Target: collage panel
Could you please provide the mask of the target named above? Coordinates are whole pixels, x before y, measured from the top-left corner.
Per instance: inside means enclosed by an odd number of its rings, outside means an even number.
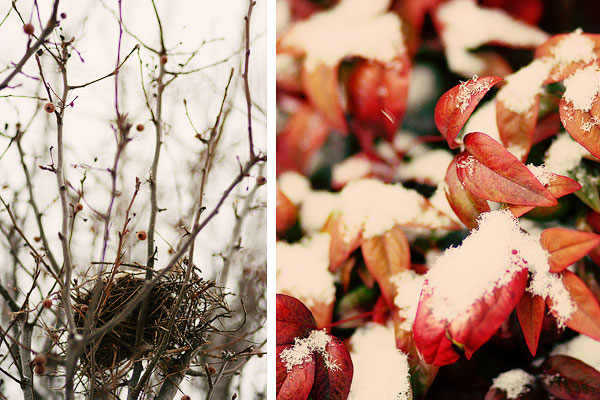
[[[0,399],[178,399],[266,399],[267,395],[267,269],[267,77],[267,0],[214,2],[147,0],[21,0],[0,2],[0,358]]]
[[[417,399],[600,399],[600,193],[600,46],[599,3],[594,1],[488,0],[276,0],[276,324],[276,399],[402,400]]]

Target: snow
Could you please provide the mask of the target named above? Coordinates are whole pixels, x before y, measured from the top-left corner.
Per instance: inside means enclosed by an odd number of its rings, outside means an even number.
[[[334,301],[335,295],[334,275],[329,272],[329,252],[331,237],[326,233],[321,233],[305,239],[301,243],[291,244],[279,241],[276,245],[276,273],[277,291],[291,295],[301,300],[309,307],[317,303],[328,304]]]
[[[555,139],[547,151],[545,157],[546,168],[558,175],[568,175],[573,169],[579,165],[584,155],[588,154],[587,150],[574,140],[571,137],[568,133],[560,133]]]
[[[485,63],[477,54],[473,54],[468,51],[493,41],[520,47],[533,47],[541,44],[549,37],[543,31],[516,20],[502,10],[479,7],[474,0],[453,0],[440,5],[437,10],[437,17],[443,26],[441,34],[445,47],[446,56],[450,70],[468,77],[474,73],[481,73],[485,67]]]
[[[367,399],[388,400],[411,400],[411,390],[409,376],[409,368],[407,356],[395,347],[394,328],[371,323],[356,330],[349,341],[353,349],[350,353],[354,368],[354,373],[348,400],[363,400]]]
[[[311,191],[306,197],[300,209],[300,223],[304,232],[316,232],[321,231],[330,215],[338,209],[339,198],[338,194],[325,191]]]
[[[532,275],[531,285],[526,290],[544,297],[549,296],[553,302],[552,310],[556,312],[559,325],[564,324],[573,311],[573,303],[558,274],[549,273],[548,254],[541,246],[538,238],[523,232],[519,223],[508,210],[499,210],[481,214],[478,221],[479,227],[473,230],[459,247],[447,249],[426,274],[427,292],[435,294],[431,308],[438,318],[451,320],[468,311],[474,303],[497,288],[510,282],[515,274],[524,268],[528,268]]]
[[[477,75],[473,75],[472,79],[469,80],[460,84],[458,94],[456,98],[457,102],[456,107],[460,109],[462,113],[467,109],[471,101],[472,97],[482,93],[490,89],[490,84],[488,81],[482,82],[477,79],[479,79]]]
[[[416,316],[418,305],[420,295],[424,280],[424,275],[418,275],[414,270],[408,270],[395,274],[390,278],[391,282],[397,287],[397,294],[394,299],[394,303],[398,309],[398,315],[405,319],[400,325],[400,329],[407,331],[412,331],[413,324]]]
[[[332,358],[330,354],[326,350],[331,341],[331,336],[324,330],[313,330],[307,338],[295,338],[294,346],[284,349],[280,354],[280,358],[289,373],[292,369],[292,368],[310,361],[312,353],[318,353],[322,355],[326,366],[329,370],[336,370],[340,368]]]
[[[507,400],[516,399],[521,395],[530,391],[530,386],[534,384],[536,378],[525,371],[521,369],[514,369],[512,370],[501,373],[497,378],[493,379],[493,383],[492,387],[505,391]]]
[[[586,121],[582,118],[581,123],[581,129],[586,132],[590,132],[592,128],[599,125],[600,123],[600,116],[596,115]]]
[[[534,175],[544,186],[548,186],[555,178],[551,171],[544,165],[536,166],[532,164],[528,164],[527,167]]]
[[[595,46],[594,41],[582,35],[582,29],[578,29],[568,35],[551,48],[551,53],[555,61],[561,69],[562,68],[571,62],[582,62],[586,63],[590,62],[596,58],[594,51]]]
[[[551,355],[558,355],[558,354],[570,356],[580,360],[599,371],[600,371],[600,341],[595,340],[585,335],[578,335],[569,341],[558,345],[552,351]]]
[[[439,183],[444,181],[447,169],[453,158],[452,154],[446,150],[434,149],[416,157],[407,163],[401,165],[398,169],[398,178],[402,180],[407,180],[412,179],[425,182],[436,185]]]
[[[289,24],[291,20],[291,13],[288,1],[284,0],[276,0],[276,33],[278,34],[282,32]]]
[[[476,132],[480,132],[485,133],[497,141],[501,142],[500,136],[497,124],[496,111],[496,101],[495,99],[482,104],[480,103],[476,109],[471,115],[462,130],[461,138],[465,136],[467,133]]]
[[[280,189],[293,204],[298,205],[302,203],[311,192],[311,185],[309,180],[304,176],[296,172],[292,172],[288,171],[281,174],[278,178],[278,184]]]
[[[415,64],[411,72],[410,77],[408,100],[408,110],[416,110],[423,106],[435,96],[436,92],[436,75],[432,68],[426,65],[420,64]]]
[[[600,70],[597,65],[591,65],[578,70],[564,80],[565,91],[563,97],[567,103],[572,103],[574,109],[584,111],[590,111],[593,103],[600,92]]]
[[[404,154],[413,156],[414,157],[427,153],[430,149],[423,144],[418,142],[418,136],[414,133],[410,131],[405,130],[401,130],[394,138],[393,147],[392,152],[396,151]]]
[[[356,236],[360,230],[364,229],[362,237],[366,239],[381,235],[395,226],[410,224],[429,227],[433,229],[440,228],[450,223],[448,217],[439,215],[433,207],[429,207],[424,197],[414,190],[408,189],[398,184],[386,184],[376,179],[363,179],[349,183],[340,193],[340,210],[345,230],[345,236],[350,240]]]
[[[475,164],[477,163],[477,159],[473,156],[472,155],[468,155],[468,156],[459,160],[456,165],[457,165],[457,169],[465,169],[467,170],[467,174],[470,176],[474,173],[473,169]]]
[[[535,99],[537,95],[543,92],[543,84],[549,75],[554,63],[548,58],[535,59],[534,61],[512,74],[505,77],[506,84],[500,89],[497,95],[497,99],[501,101],[506,108],[516,113],[523,114],[529,111],[535,103]]]
[[[307,20],[296,23],[281,39],[281,45],[303,50],[306,54],[305,65],[310,71],[320,64],[333,67],[346,56],[359,56],[364,58],[388,62],[405,51],[401,29],[401,21],[394,13],[386,12],[390,4],[390,0],[374,0],[370,1],[354,0],[344,0],[335,7],[323,12],[317,13]]]
[[[367,176],[371,170],[371,164],[366,158],[354,156],[356,157],[350,157],[335,165],[332,172],[332,181],[339,184],[344,184]]]

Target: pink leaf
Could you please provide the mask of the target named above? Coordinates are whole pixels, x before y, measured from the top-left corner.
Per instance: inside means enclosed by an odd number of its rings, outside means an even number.
[[[518,148],[521,153],[520,161],[526,161],[531,147],[533,143],[534,134],[539,110],[539,95],[537,95],[534,103],[526,113],[517,113],[505,107],[501,99],[497,99],[496,104],[497,125],[502,142],[506,148]]]
[[[550,173],[549,183],[546,187],[551,194],[557,199],[572,193],[582,188],[581,185],[576,181],[570,178],[560,175]],[[509,208],[511,212],[515,217],[519,217],[534,209],[534,206],[526,206],[510,205]]]
[[[282,351],[293,346],[293,344],[277,345],[276,376],[276,386],[277,400],[307,400],[310,394],[315,378],[315,354],[310,354],[310,361],[296,365],[289,371],[280,359],[280,355]]]
[[[339,85],[339,64],[333,67],[320,63],[310,69],[303,67],[302,74],[303,85],[307,96],[311,102],[325,117],[334,129],[344,133],[347,133],[347,126],[342,106]]]
[[[528,347],[532,355],[535,356],[541,331],[543,326],[545,306],[545,301],[543,297],[530,294],[526,290],[516,307],[518,319],[525,339]]]
[[[331,337],[331,342],[327,345],[326,349],[331,365],[329,368],[326,364],[323,355],[318,354],[316,358],[316,372],[314,385],[310,396],[314,399],[346,400],[349,393],[353,375],[353,365],[348,350],[342,341],[335,337]]]
[[[331,237],[330,252],[330,262],[329,271],[334,272],[338,270],[348,258],[352,252],[360,246],[362,242],[362,231],[358,233],[356,237],[348,239],[346,234],[341,215],[340,213],[335,213],[330,215],[323,228],[323,232],[329,233]]]
[[[564,98],[560,100],[559,110],[561,121],[565,128],[574,139],[596,157],[600,157],[600,101],[596,100],[593,104],[590,112],[575,109],[571,102],[567,103]]]

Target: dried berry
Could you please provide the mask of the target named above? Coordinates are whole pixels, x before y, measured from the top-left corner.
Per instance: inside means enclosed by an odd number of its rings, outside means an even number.
[[[33,360],[33,364],[37,366],[45,366],[47,362],[46,356],[42,354],[39,354],[35,356]]]
[[[138,240],[142,241],[146,240],[147,236],[147,235],[146,231],[142,230],[137,232],[137,236]]]
[[[60,14],[61,19],[65,19],[67,18],[67,14],[63,12]]]
[[[33,25],[29,23],[27,25],[26,23],[23,27],[24,32],[29,35],[33,35],[34,31],[35,30]]]
[[[167,63],[168,59],[166,55],[162,55],[160,58],[160,63],[164,65],[165,64]]]
[[[33,240],[36,242],[40,242],[41,240],[42,239],[38,236],[34,236],[36,237],[33,237]]]
[[[264,185],[266,182],[266,177],[262,176],[258,176],[256,179],[257,184],[260,185]]]
[[[185,395],[181,397],[181,400],[191,400],[191,397],[189,395]]]
[[[89,305],[84,304],[80,306],[80,309],[82,313],[86,313],[87,312],[89,307],[87,306]]]
[[[75,211],[78,212],[82,211],[84,207],[81,203],[77,203],[75,206]]]
[[[44,365],[35,365],[34,370],[34,371],[37,375],[41,375],[45,374],[46,370]]]
[[[55,106],[51,103],[46,103],[44,107],[44,110],[48,113],[53,113],[55,110]]]
[[[44,299],[42,303],[44,308],[48,309],[51,308],[53,303],[51,299]]]
[[[214,375],[216,373],[216,369],[214,367],[210,366],[207,369],[207,370],[210,375]]]
[[[140,125],[139,123],[136,127],[136,130],[139,132],[143,131],[145,128],[145,126],[144,125],[140,123]]]

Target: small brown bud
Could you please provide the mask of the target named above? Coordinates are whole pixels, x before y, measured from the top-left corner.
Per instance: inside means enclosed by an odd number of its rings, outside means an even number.
[[[48,299],[44,299],[42,303],[44,308],[48,309],[51,308],[53,303],[51,299],[47,298]]]
[[[168,59],[166,55],[161,55],[160,59],[160,63],[164,65],[165,64],[167,63]]]
[[[35,356],[33,360],[33,364],[37,366],[38,365],[45,366],[47,362],[46,356],[42,354],[39,354]]]
[[[181,400],[191,400],[191,397],[189,395],[185,395],[181,397]]]
[[[168,254],[171,255],[175,253],[173,252],[175,252],[173,248],[169,248],[168,250]]]
[[[84,207],[81,203],[77,203],[75,206],[75,211],[78,212],[82,211]]]
[[[146,231],[142,230],[136,233],[138,240],[143,241],[147,239],[147,235]]]
[[[44,110],[48,113],[53,113],[55,110],[55,106],[51,103],[46,103],[44,107]]]
[[[257,184],[259,185],[263,185],[265,184],[267,180],[266,181],[266,177],[262,176],[258,176],[256,179]]]
[[[44,375],[46,371],[45,366],[43,365],[35,365],[34,368],[34,372],[38,375]]]
[[[35,30],[33,25],[29,23],[27,25],[26,23],[23,27],[24,32],[28,35],[33,35],[34,31]]]
[[[87,306],[89,305],[84,304],[82,305],[81,305],[80,309],[82,313],[86,313],[87,312],[89,307]]]
[[[209,366],[207,369],[207,370],[210,375],[214,375],[216,373],[216,369],[212,366]]]
[[[63,12],[60,14],[61,19],[65,19],[67,18],[67,14]]]
[[[36,237],[33,237],[33,240],[36,242],[40,242],[41,240],[42,239],[38,236],[34,236]]]
[[[138,132],[142,132],[145,128],[144,124],[140,124],[142,123],[138,124],[137,123],[136,129]]]

